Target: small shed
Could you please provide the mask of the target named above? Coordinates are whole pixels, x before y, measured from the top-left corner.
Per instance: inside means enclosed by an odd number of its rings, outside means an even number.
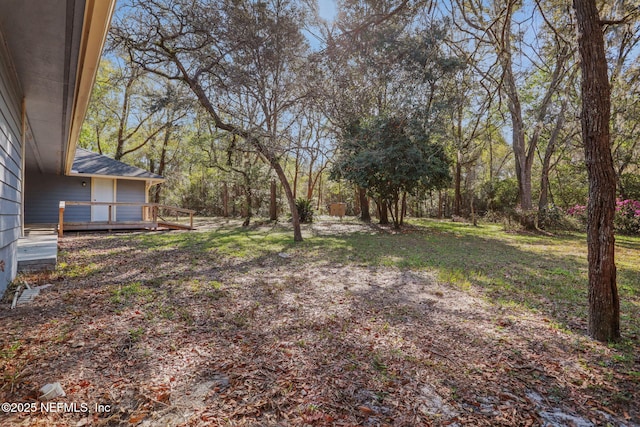
[[[333,203],[329,205],[330,211],[330,215],[333,216],[339,216],[341,220],[343,218],[342,217],[346,215],[346,203]]]
[[[164,182],[164,177],[113,159],[104,155],[78,148],[76,152],[71,172],[68,176],[32,173],[26,177],[25,190],[25,223],[30,224],[54,224],[58,222],[59,208],[60,201],[144,204],[148,202],[149,190],[152,186]],[[65,212],[65,221],[76,222],[107,222],[109,206],[103,205],[68,206]],[[137,205],[114,207],[111,213],[112,221],[144,221],[144,211]]]

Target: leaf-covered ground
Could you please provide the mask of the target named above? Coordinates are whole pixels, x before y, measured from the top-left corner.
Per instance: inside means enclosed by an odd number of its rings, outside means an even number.
[[[555,237],[506,233],[498,226],[475,227],[431,221],[417,222],[401,233],[355,222],[324,220],[305,229],[306,242],[294,244],[286,226],[259,225],[246,230],[233,221],[207,220],[194,232],[66,235],[60,242],[59,268],[53,274],[25,276],[32,285],[52,283],[31,305],[12,310],[3,302],[0,317],[4,333],[0,339],[1,402],[36,403],[40,386],[59,381],[67,395],[54,400],[69,405],[59,411],[0,414],[0,425],[281,426],[555,425],[560,426],[640,425],[640,239],[620,238],[618,252],[619,282],[622,301],[623,342],[607,346],[585,337],[586,274],[584,234]]]

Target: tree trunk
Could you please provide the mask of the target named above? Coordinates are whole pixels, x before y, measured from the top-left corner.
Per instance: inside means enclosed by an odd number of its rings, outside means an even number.
[[[379,199],[377,203],[379,220],[379,224],[381,224],[385,225],[389,224],[388,211],[388,207],[386,202]]]
[[[311,160],[310,162],[308,174],[307,193],[307,198],[308,200],[312,200],[314,187],[318,177],[317,175],[314,179],[313,172],[313,163]]]
[[[358,190],[359,188],[356,184],[354,187],[354,203],[353,210],[354,216],[360,216],[361,208],[360,203],[359,192]]]
[[[299,150],[296,150],[296,154],[294,166],[293,188],[293,196],[295,200],[297,197],[297,192],[298,180],[300,163],[299,160]]]
[[[521,106],[517,92],[514,78],[511,73],[506,73],[511,77],[508,84],[509,106],[512,122],[512,127],[513,149],[515,157],[515,166],[518,185],[518,197],[520,206],[523,210],[520,220],[521,225],[526,229],[535,229],[533,217],[530,213],[533,207],[532,196],[532,172],[531,168],[532,164],[529,160],[527,155],[523,120]]]
[[[96,124],[95,131],[96,129],[95,135],[98,151],[99,154],[103,154],[100,135],[101,131],[99,127]]]
[[[392,214],[392,218],[395,230],[400,228],[400,199],[399,194],[396,190],[396,192],[394,196]]]
[[[589,180],[589,192],[587,229],[589,280],[589,335],[595,339],[603,342],[620,339],[620,325],[619,300],[616,282],[616,274],[613,223],[615,211],[615,173],[612,156],[609,125],[610,115],[610,88],[607,72],[607,60],[605,54],[603,32],[595,0],[574,0],[573,6],[576,12],[582,83],[581,87],[582,99],[582,112],[581,117],[585,158]]]
[[[407,197],[407,193],[406,191],[402,193],[401,209],[400,220],[400,226],[404,225],[404,219],[406,215],[407,211],[407,200],[406,202]]]
[[[516,76],[513,69],[512,50],[512,28],[513,15],[519,3],[513,1],[507,3],[501,31],[490,30],[494,38],[494,42],[503,73],[501,84],[507,96],[512,128],[512,146],[515,157],[516,175],[518,182],[520,207],[524,211],[520,219],[521,225],[527,229],[535,229],[535,219],[531,212],[533,208],[532,187],[532,169],[535,153],[543,122],[546,117],[548,107],[563,75],[564,64],[568,57],[569,50],[565,45],[558,54],[551,81],[536,112],[536,122],[527,144],[521,104]]]
[[[454,214],[460,217],[461,213],[462,202],[461,187],[461,182],[462,160],[462,153],[458,149],[457,154],[455,167],[454,186],[455,190],[454,205]]]
[[[282,186],[285,192],[291,213],[294,236],[294,241],[299,242],[303,241],[300,223],[293,193],[283,169],[279,162],[275,159],[268,159],[272,167],[275,171],[280,180]]]
[[[549,204],[548,198],[549,182],[549,171],[545,152],[545,158],[543,162],[540,180],[540,193],[538,205],[538,225],[540,229],[545,229],[547,222],[547,215]],[[547,150],[548,153],[548,147]]]
[[[277,192],[276,194],[277,189],[275,180],[272,179],[270,185],[270,220],[275,222],[278,218],[277,217]]]
[[[153,197],[154,203],[159,204],[160,204],[161,194],[163,183],[160,183],[156,185],[155,186]]]
[[[491,135],[488,139],[489,157],[488,167],[489,177],[489,182],[492,183],[493,181],[493,145]]]
[[[250,174],[246,171],[241,173],[244,179],[244,188],[243,188],[245,196],[245,210],[244,208],[245,219],[242,225],[244,227],[248,227],[250,223],[252,216],[252,201],[253,203],[252,194],[251,181]]]
[[[320,174],[319,177],[318,190],[318,194],[317,211],[319,212],[321,211],[323,194],[322,193],[322,174]]]
[[[532,209],[531,185],[531,170],[527,162],[527,152],[521,102],[518,92],[515,77],[512,66],[511,49],[511,41],[508,35],[502,41],[503,50],[500,56],[501,63],[504,75],[504,88],[507,95],[512,131],[512,143],[515,159],[515,166],[519,192],[518,194],[520,206],[524,211],[528,211]],[[507,31],[511,32],[511,11],[510,9],[508,21],[506,25]],[[523,218],[527,216],[523,214]],[[524,222],[523,225],[528,226]]]
[[[158,175],[162,176],[164,175],[167,163],[167,155],[168,147],[173,129],[173,125],[168,125],[165,129],[162,148],[157,173]],[[163,184],[161,183],[156,186],[154,198],[154,203],[160,204],[161,192]]]
[[[130,92],[135,80],[131,75],[127,80],[122,98],[122,103],[120,111],[120,116],[119,125],[117,133],[116,148],[114,156],[114,159],[120,161],[124,154],[125,132],[128,125]]]
[[[358,196],[360,203],[360,219],[364,222],[371,222],[370,208],[369,204],[369,200],[365,189],[358,187]]]
[[[470,210],[472,222],[474,226],[477,226],[477,220],[475,210],[474,201],[475,197],[473,193],[473,191],[471,191],[470,200]]]
[[[562,103],[560,112],[558,115],[555,126],[546,148],[542,166],[540,182],[540,194],[538,206],[538,223],[541,228],[544,228],[545,222],[545,216],[549,206],[549,175],[551,167],[551,158],[554,152],[559,133],[564,123],[564,113],[567,103],[566,98]]]
[[[229,215],[229,206],[228,201],[229,203],[229,197],[228,186],[227,181],[223,182],[223,196],[222,194],[223,201],[223,217],[228,217]]]
[[[233,202],[235,203],[232,203],[231,215],[235,218],[238,214],[237,203]],[[233,190],[233,196],[234,194],[233,200],[235,201],[237,197],[238,197],[240,192],[238,189],[238,185],[234,183]]]

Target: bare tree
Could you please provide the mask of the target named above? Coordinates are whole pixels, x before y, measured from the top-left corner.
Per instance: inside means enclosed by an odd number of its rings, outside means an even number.
[[[515,166],[519,189],[519,203],[525,213],[522,217],[522,224],[528,228],[535,228],[534,217],[526,212],[533,210],[532,181],[532,168],[537,146],[543,128],[542,124],[547,117],[553,96],[567,72],[566,64],[572,53],[568,41],[558,33],[554,39],[555,49],[554,62],[547,63],[533,45],[521,50],[513,44],[526,45],[523,34],[522,23],[516,21],[515,16],[520,10],[520,0],[514,0],[485,2],[480,0],[455,0],[456,10],[460,18],[453,21],[465,24],[458,24],[458,29],[467,34],[469,38],[476,46],[476,54],[480,56],[471,62],[472,66],[497,88],[500,94],[505,98],[511,121],[513,151],[515,156]],[[523,106],[523,97],[519,88],[523,86],[522,73],[515,56],[520,57],[523,62],[532,64],[534,70],[543,70],[548,77],[546,87],[536,105]],[[526,109],[530,109],[531,123],[530,127],[525,125]],[[537,57],[526,56],[525,50],[534,52]]]
[[[302,108],[295,122],[293,129],[297,159],[301,164],[295,167],[298,172],[303,173],[300,169],[305,168],[307,182],[305,195],[306,199],[311,200],[321,175],[327,168],[335,149],[333,138],[331,136],[331,130],[328,125],[328,121],[326,117],[311,105],[305,105]]]
[[[255,148],[244,140],[231,133],[217,129],[208,118],[208,114],[199,107],[196,123],[196,133],[190,141],[190,149],[193,160],[207,170],[215,169],[222,174],[217,177],[223,181],[220,189],[222,202],[221,214],[226,217],[230,216],[229,203],[229,183],[236,191],[236,196],[245,196],[242,198],[235,198],[231,205],[241,204],[241,214],[244,218],[243,227],[249,226],[253,215],[254,195],[258,193],[261,185],[268,174]]]
[[[305,12],[298,3],[287,0],[273,0],[265,2],[225,2],[217,0],[132,0],[132,8],[127,8],[129,14],[115,23],[114,34],[119,43],[126,47],[134,61],[146,70],[172,80],[178,80],[186,84],[207,113],[216,128],[244,139],[273,169],[281,182],[291,210],[295,241],[302,241],[302,236],[292,189],[283,167],[283,162],[288,150],[287,128],[292,117],[291,111],[306,95],[304,88],[305,59],[308,47],[300,29],[306,19]]]
[[[173,82],[167,81],[162,91],[158,91],[154,96],[150,97],[154,105],[154,110],[158,110],[159,120],[157,121],[164,123],[161,129],[162,138],[152,138],[147,145],[146,154],[149,165],[149,170],[159,175],[164,176],[168,168],[176,159],[182,148],[178,142],[184,127],[184,122],[194,106],[191,98],[186,95],[184,89],[178,86]],[[153,198],[156,203],[160,203],[164,182],[153,187]]]
[[[601,12],[613,16],[619,16],[624,18],[612,23],[608,23],[605,28],[605,41],[606,49],[609,54],[609,76],[612,93],[611,133],[614,163],[616,169],[618,190],[621,198],[629,198],[624,175],[631,176],[640,169],[640,140],[637,136],[640,129],[640,123],[637,119],[640,115],[640,106],[637,101],[637,94],[640,89],[640,71],[636,65],[639,59],[640,33],[640,10],[636,1],[624,0],[615,0],[605,4]]]
[[[126,155],[140,151],[158,138],[162,132],[176,123],[165,121],[169,117],[164,114],[164,105],[157,103],[163,97],[162,88],[148,73],[125,57],[120,57],[112,52],[111,57],[102,61],[97,83],[93,89],[91,103],[86,123],[84,125],[85,131],[81,143],[85,147],[97,150],[100,154],[107,153],[113,155],[114,159],[120,160]]]

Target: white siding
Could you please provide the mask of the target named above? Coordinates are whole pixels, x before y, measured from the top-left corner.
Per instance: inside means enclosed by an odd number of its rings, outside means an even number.
[[[22,141],[21,132],[22,126],[21,103],[13,71],[8,66],[10,62],[8,54],[4,48],[5,44],[0,33],[0,268],[0,295],[4,292],[8,284],[15,276],[17,268],[17,243],[20,233],[20,223],[22,192]]]

